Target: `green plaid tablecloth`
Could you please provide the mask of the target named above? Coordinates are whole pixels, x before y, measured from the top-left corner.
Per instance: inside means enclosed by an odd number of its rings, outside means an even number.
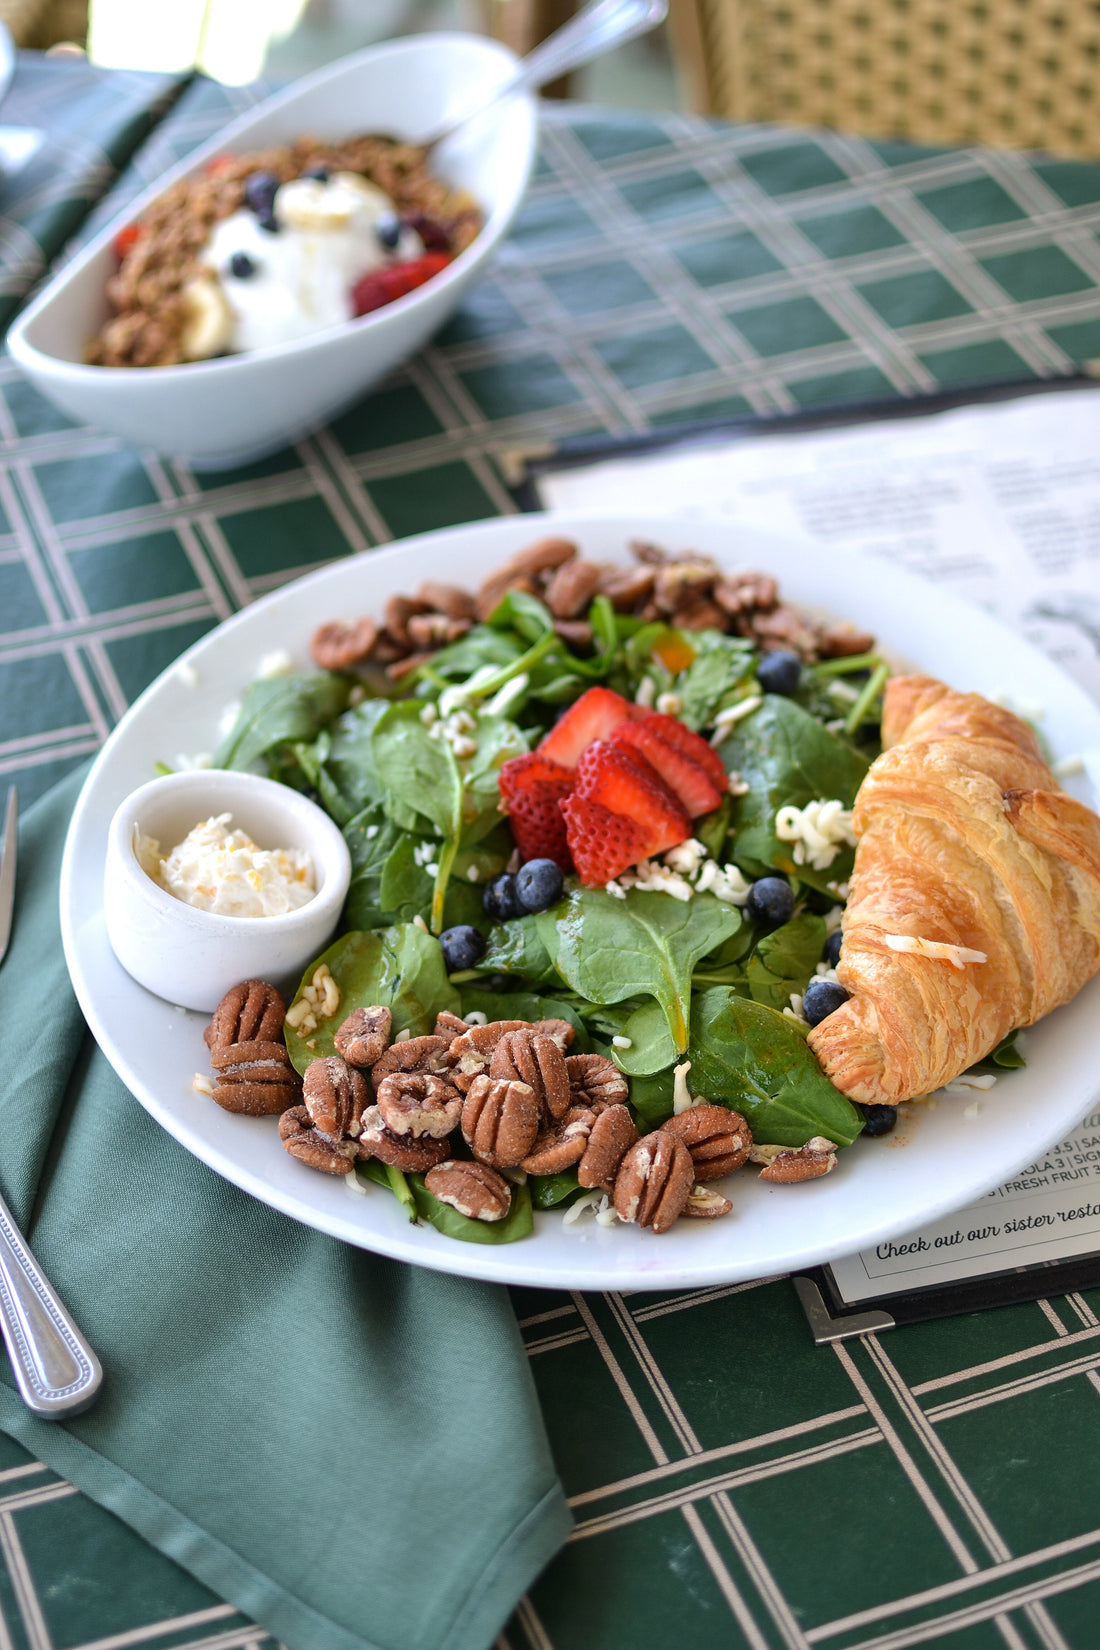
[[[410,532],[514,509],[506,484],[509,452],[588,433],[626,434],[699,417],[777,411],[977,382],[1067,374],[1100,354],[1100,168],[980,151],[936,152],[846,138],[567,108],[547,113],[538,172],[514,236],[461,313],[419,358],[330,428],[261,464],[212,477],[69,424],[0,363],[0,766],[27,801],[92,753],[135,694],[191,641],[252,598],[321,563]],[[815,1350],[789,1282],[771,1280],[677,1295],[585,1296],[522,1292],[515,1298],[578,1530],[499,1640],[499,1650],[885,1650],[1097,1650],[1100,1633],[1100,1292],[1007,1308]],[[18,1650],[273,1649],[272,1640],[96,1506],[0,1436],[0,1647]],[[38,246],[52,252],[131,145],[150,109],[121,75],[118,96],[80,120],[80,153],[102,157],[51,217],[32,190],[25,221]],[[253,96],[192,83],[99,210],[108,212]],[[36,107],[71,165],[64,64],[28,68],[49,95]],[[22,291],[35,259],[24,252],[20,278],[5,259],[0,293]]]

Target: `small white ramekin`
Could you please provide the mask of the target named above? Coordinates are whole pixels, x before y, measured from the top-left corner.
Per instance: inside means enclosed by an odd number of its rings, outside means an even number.
[[[350,880],[350,859],[346,843],[336,824],[313,802],[288,787],[250,773],[225,770],[195,770],[157,778],[130,794],[117,810],[110,825],[105,867],[104,906],[108,937],[119,962],[136,981],[157,996],[187,1008],[210,1012],[233,985],[248,978],[261,978],[279,987],[294,986],[307,963],[325,947],[337,924]],[[196,824],[224,812],[262,848],[298,848],[311,856],[318,891],[312,900],[286,915],[262,918],[230,917],[194,908],[160,888],[143,869],[134,851],[137,832],[156,838],[165,852],[183,839]]]

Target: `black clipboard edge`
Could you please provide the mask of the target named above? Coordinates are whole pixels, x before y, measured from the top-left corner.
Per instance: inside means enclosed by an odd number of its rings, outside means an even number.
[[[1065,389],[1099,389],[1096,373],[1076,372],[1047,378],[1005,381],[997,384],[978,384],[909,396],[835,404],[795,412],[673,424],[627,437],[600,435],[566,440],[551,449],[543,446],[514,450],[499,456],[508,489],[521,512],[535,512],[544,509],[538,493],[539,477],[548,473],[588,466],[610,458],[637,456],[684,447],[697,447],[733,438],[746,439],[915,418],[970,405],[994,403]]]
[[[1063,1261],[1051,1261],[913,1291],[869,1298],[850,1304],[843,1299],[828,1265],[794,1275],[793,1281],[816,1344],[826,1344],[861,1334],[999,1306],[1024,1303],[1100,1286],[1100,1251]]]

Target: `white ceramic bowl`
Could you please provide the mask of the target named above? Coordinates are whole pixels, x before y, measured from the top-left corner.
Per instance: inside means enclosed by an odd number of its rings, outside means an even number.
[[[500,44],[472,34],[427,34],[363,50],[306,77],[233,123],[162,177],[58,273],[15,323],[7,336],[13,358],[36,387],[72,417],[204,468],[222,468],[257,459],[327,421],[419,348],[448,318],[505,235],[522,200],[534,157],[537,129],[536,101],[528,94],[505,100],[439,145],[431,169],[475,197],[487,219],[479,236],[447,268],[415,291],[376,311],[298,342],[204,362],[161,368],[103,368],[82,363],[84,346],[109,316],[104,287],[116,266],[113,237],[174,180],[198,172],[214,154],[253,150],[290,141],[306,132],[331,141],[368,131],[413,139],[444,115],[466,106],[479,88],[501,83],[517,60]]]
[[[350,880],[350,859],[344,837],[330,818],[306,797],[271,780],[244,772],[198,769],[155,779],[129,795],[114,814],[109,830],[104,876],[104,910],[109,941],[116,957],[133,979],[157,996],[184,1007],[209,1013],[233,985],[248,978],[262,978],[279,987],[295,985],[306,964],[324,948],[337,923]],[[260,918],[231,917],[194,908],[160,888],[141,867],[134,848],[136,832],[156,838],[166,852],[204,819],[225,813],[262,848],[295,848],[309,853],[318,890],[312,900],[286,915]]]

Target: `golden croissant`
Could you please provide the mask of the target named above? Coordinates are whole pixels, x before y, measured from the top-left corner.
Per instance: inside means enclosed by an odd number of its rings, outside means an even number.
[[[851,998],[810,1032],[809,1043],[833,1084],[856,1102],[894,1105],[942,1086],[991,1051],[1012,1029],[1031,1024],[1072,997],[1100,966],[1100,818],[1058,787],[1026,722],[977,695],[957,693],[927,676],[893,678],[886,691],[882,732],[884,749],[860,786],[852,816],[858,847],[843,924],[843,948],[837,974]]]

